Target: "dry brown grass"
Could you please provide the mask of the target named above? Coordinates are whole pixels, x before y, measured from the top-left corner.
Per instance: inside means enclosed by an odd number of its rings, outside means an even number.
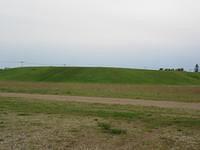
[[[167,128],[151,129],[145,127],[142,122],[124,121],[109,119],[104,119],[96,117],[90,117],[68,116],[48,114],[31,114],[9,113],[1,113],[0,118],[4,126],[0,126],[0,149],[7,149],[5,150],[14,149],[36,149],[40,150],[47,149],[92,150],[102,150],[100,149],[108,150],[112,149],[121,150],[130,150],[137,149],[135,150],[148,149],[175,149],[188,150],[194,149],[198,150],[200,143],[200,133],[194,130],[188,130],[186,129],[178,130],[172,126]],[[103,132],[98,126],[98,122],[106,122],[110,123],[113,127],[122,128],[127,130],[127,134],[115,135]]]
[[[13,92],[30,93],[53,94],[65,95],[86,96],[110,97],[119,98],[126,98],[154,100],[180,101],[189,102],[200,102],[200,86],[178,86],[156,85],[139,85],[117,84],[97,84],[75,83],[42,83],[22,82],[0,81],[0,91],[5,92]]]

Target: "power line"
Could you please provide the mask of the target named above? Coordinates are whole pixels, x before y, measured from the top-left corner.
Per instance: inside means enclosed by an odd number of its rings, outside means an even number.
[[[54,63],[56,64],[44,63],[33,62],[25,61],[20,60],[22,61],[10,61],[0,60],[0,63],[15,64],[20,64],[20,66],[29,65],[45,66],[67,66],[66,63],[58,64]]]

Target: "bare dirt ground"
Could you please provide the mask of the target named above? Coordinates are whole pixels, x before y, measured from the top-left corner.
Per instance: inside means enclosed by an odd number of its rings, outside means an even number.
[[[164,108],[172,108],[187,109],[200,110],[200,103],[190,103],[178,102],[162,101],[144,100],[129,99],[115,98],[110,98],[92,97],[74,96],[64,96],[60,95],[34,94],[15,93],[2,93],[1,91],[0,96],[3,97],[24,98],[30,99],[47,100],[61,101],[78,102],[94,103],[107,104],[111,104],[130,105],[149,106],[159,107]]]

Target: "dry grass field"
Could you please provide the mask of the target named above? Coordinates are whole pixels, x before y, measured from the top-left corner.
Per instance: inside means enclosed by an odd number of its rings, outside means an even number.
[[[182,72],[170,72],[147,70],[126,69],[112,68],[93,68],[71,67],[27,67],[29,68],[0,69],[0,150],[85,150],[168,150],[199,150],[200,144],[200,74],[196,73]]]
[[[15,98],[10,98],[0,97],[0,149],[4,150],[15,149],[36,149],[41,150],[45,149],[88,150],[108,150],[112,149],[123,150],[144,150],[148,149],[152,150],[159,149],[166,150],[170,149],[191,150],[199,150],[200,144],[200,111],[177,109],[167,109],[152,107],[109,105],[67,102],[51,101],[43,101],[31,99]]]
[[[78,96],[108,97],[115,98],[130,98],[135,99],[158,100],[176,101],[185,102],[200,102],[200,86],[188,85],[151,85],[144,85],[122,84],[106,84],[100,83],[102,84],[94,83],[63,83],[41,82],[27,82],[7,81],[0,81],[0,92],[8,92],[29,93],[52,94]]]

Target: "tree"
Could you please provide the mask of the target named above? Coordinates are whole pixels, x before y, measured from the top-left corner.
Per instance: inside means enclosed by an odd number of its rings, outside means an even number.
[[[197,72],[199,72],[199,65],[197,64],[196,63],[194,71]]]

